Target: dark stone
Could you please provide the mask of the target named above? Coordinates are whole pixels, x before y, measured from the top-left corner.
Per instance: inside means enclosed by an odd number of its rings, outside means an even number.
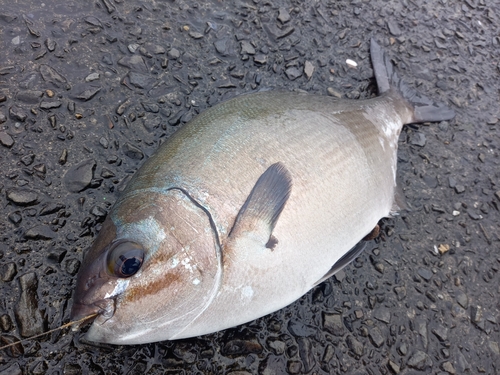
[[[46,319],[39,309],[37,292],[38,284],[36,273],[32,272],[23,275],[18,278],[21,290],[20,298],[14,308],[15,317],[18,324],[20,333],[22,337],[30,337],[41,333],[46,330]]]
[[[436,188],[438,185],[438,180],[436,176],[424,175],[422,177],[427,186],[431,188]]]
[[[234,339],[227,342],[222,349],[222,354],[226,356],[244,356],[253,353],[257,354],[261,352],[263,348],[257,340],[258,339]]]
[[[289,332],[293,335],[297,337],[308,337],[313,335],[316,333],[316,329],[313,327],[307,325],[299,321],[289,321],[288,328]]]
[[[224,81],[216,87],[221,88],[234,88],[237,86],[234,84],[229,80],[226,80]]]
[[[471,306],[471,315],[470,315],[472,322],[476,323],[480,322],[483,318],[482,309],[480,306]]]
[[[497,199],[500,200],[500,190],[498,191],[496,191],[495,194],[494,194]]]
[[[64,165],[67,161],[68,152],[67,149],[63,149],[61,152],[61,154],[58,160],[59,164]]]
[[[442,370],[445,371],[446,374],[456,374],[456,371],[452,363],[448,361],[444,362],[440,366]]]
[[[150,103],[142,102],[142,106],[146,112],[157,113],[159,112],[159,107],[158,105],[154,103]]]
[[[107,211],[102,208],[98,206],[94,206],[91,210],[91,214],[95,216],[100,220],[97,221],[103,221],[105,218],[107,214]]]
[[[44,64],[43,64],[41,65],[40,66],[40,72],[44,81],[51,83],[56,87],[60,87],[69,90],[71,87],[68,83],[67,79],[56,71],[56,70],[49,66]]]
[[[37,240],[49,240],[55,238],[55,234],[48,225],[38,225],[29,229],[25,232],[24,236],[26,239]]]
[[[284,24],[290,20],[290,15],[288,11],[285,7],[280,7],[279,10],[278,17],[277,17],[280,22]]]
[[[422,147],[425,146],[426,142],[426,138],[424,133],[416,132],[412,134],[410,138],[410,144]]]
[[[327,364],[334,358],[335,354],[335,349],[333,345],[328,343],[325,349],[321,361]]]
[[[173,349],[173,353],[176,357],[180,359],[185,363],[192,363],[196,362],[197,358],[197,355],[195,350],[193,350],[192,346],[186,343],[177,343],[177,345],[175,345]]]
[[[389,310],[380,308],[381,309],[376,310],[374,314],[374,317],[378,320],[383,322],[389,324],[391,319],[391,314]]]
[[[27,115],[21,108],[16,106],[13,106],[9,108],[9,115],[11,119],[16,121],[25,122],[27,118]]]
[[[27,104],[37,104],[42,96],[43,96],[43,92],[41,91],[30,90],[26,90],[24,91],[20,91],[16,96],[17,100]]]
[[[397,349],[400,354],[400,355],[404,356],[408,353],[408,349],[406,343],[401,343],[401,344]]]
[[[189,34],[193,39],[199,39],[203,38],[203,34],[200,33],[195,31],[190,31]]]
[[[314,356],[313,350],[312,349],[312,345],[309,339],[304,337],[298,337],[297,341],[299,349],[299,355],[302,361],[303,366],[305,371],[305,373],[309,373],[314,367],[316,363]]]
[[[302,363],[298,361],[288,361],[287,366],[288,374],[300,374],[301,372],[302,367]]]
[[[439,326],[438,327],[431,330],[432,333],[442,342],[446,341],[448,337],[448,331],[445,327]]]
[[[423,371],[424,370],[428,367],[431,367],[433,363],[429,356],[424,352],[417,350],[408,360],[407,365],[412,368]]]
[[[369,337],[374,346],[375,346],[378,348],[382,346],[384,344],[385,340],[383,335],[378,327],[373,327],[369,332]]]
[[[22,216],[20,211],[13,211],[15,212],[11,212],[8,216],[9,219],[12,223],[17,225],[18,224],[22,221]]]
[[[28,166],[32,164],[35,158],[35,155],[31,154],[27,154],[29,155],[26,155],[21,158],[21,162],[25,165]]]
[[[264,54],[259,53],[254,56],[254,62],[258,64],[262,65],[266,64],[268,60],[268,56]]]
[[[13,327],[14,326],[11,318],[10,315],[6,314],[2,314],[0,317],[0,329],[4,332],[10,331]]]
[[[63,374],[68,375],[79,375],[82,373],[82,369],[80,365],[75,363],[71,363],[67,362],[64,367]]]
[[[345,328],[342,320],[342,316],[341,314],[337,314],[323,313],[323,328],[328,332],[336,336],[341,336],[345,333]]]
[[[69,169],[66,173],[64,177],[64,181],[67,188],[70,192],[80,192],[86,189],[90,184],[93,178],[93,174],[96,167],[96,161],[92,159],[88,159]]]
[[[132,55],[130,56],[126,56],[117,61],[118,64],[122,66],[126,67],[136,72],[146,73],[148,70],[143,58],[139,55]],[[108,65],[112,65],[112,61],[111,59],[111,64]]]
[[[63,103],[59,100],[55,100],[53,101],[42,101],[40,104],[40,108],[44,110],[48,110],[56,108],[59,108],[62,104]]]
[[[21,80],[18,84],[21,89],[28,89],[32,87],[38,82],[38,78],[39,76],[37,72],[30,72],[26,77]]]
[[[277,339],[268,338],[270,339],[267,340],[267,344],[272,351],[275,355],[282,355],[285,351],[286,347],[286,343]]]
[[[47,171],[45,164],[41,163],[43,164],[38,164],[33,167],[33,170],[37,172],[38,172],[39,175],[45,175]]]
[[[474,209],[468,209],[467,212],[470,218],[474,220],[479,220],[481,219],[481,215],[477,214]]]
[[[399,36],[403,33],[402,32],[400,29],[398,24],[394,21],[389,21],[387,24],[390,33],[394,36]]]
[[[7,282],[9,282],[13,280],[17,273],[17,267],[15,263],[11,262],[5,264],[3,264],[1,270],[1,277],[2,281]]]
[[[229,43],[228,39],[225,38],[219,39],[213,43],[216,50],[219,54],[223,56],[227,56],[228,54],[228,45]]]
[[[103,167],[101,171],[100,176],[103,178],[108,178],[115,177],[115,175],[112,171],[108,169]]]
[[[161,118],[155,116],[154,118],[146,118],[143,120],[143,124],[146,129],[150,132],[160,127],[162,122]]]
[[[287,368],[286,360],[284,356],[276,356],[271,354],[260,363],[258,373],[264,375],[288,375]],[[228,375],[250,375],[250,372],[242,371],[236,371],[232,372],[229,372]]]
[[[67,273],[68,273],[73,276],[76,275],[80,267],[80,261],[76,259],[67,259],[65,262],[64,267]]]
[[[109,145],[109,141],[104,137],[101,137],[99,141],[99,143],[103,148],[108,149]]]
[[[461,291],[457,291],[456,294],[456,298],[457,302],[462,308],[467,309],[468,307],[468,299],[467,295],[463,292]]]
[[[22,206],[28,206],[35,205],[39,203],[39,194],[36,192],[31,190],[20,188],[13,188],[6,191],[7,195],[7,199],[17,205]]]
[[[456,356],[456,369],[458,370],[459,374],[463,374],[467,371],[471,369],[471,366],[461,351],[457,351]]]
[[[123,151],[125,155],[132,159],[137,160],[142,160],[144,157],[144,153],[138,148],[128,142],[123,145]]]
[[[178,49],[174,48],[173,48],[168,51],[167,55],[169,59],[176,60],[180,58],[180,51]]]
[[[10,23],[18,18],[16,15],[9,14],[5,13],[1,13],[0,16],[0,20],[7,22],[5,23]]]
[[[63,204],[58,202],[51,202],[46,205],[40,210],[39,215],[42,216],[52,214],[61,210],[62,209],[66,208],[66,205]]]
[[[12,147],[13,146],[15,142],[13,138],[7,133],[4,131],[0,131],[0,143],[4,146],[8,148]]]
[[[130,83],[134,86],[141,89],[146,89],[150,88],[153,84],[154,80],[151,76],[144,74],[134,72],[130,71],[128,75],[130,80]]]
[[[55,248],[57,249],[52,249],[50,253],[48,254],[47,258],[52,262],[61,263],[67,253],[67,250],[63,248]]]
[[[291,67],[287,69],[286,69],[285,73],[289,80],[294,80],[302,76],[303,71],[295,67]]]
[[[363,355],[364,351],[364,345],[353,336],[352,335],[348,335],[346,339],[346,343],[348,347],[356,356],[360,357]]]
[[[291,26],[280,28],[279,28],[274,24],[270,23],[272,24],[267,24],[266,23],[265,28],[270,35],[274,38],[277,39],[281,39],[286,37],[292,34],[295,30],[295,28]]]
[[[422,339],[422,343],[424,348],[426,349],[428,345],[428,337],[427,322],[422,320],[418,320],[414,322],[415,330],[418,332]]]
[[[256,53],[255,49],[251,43],[248,41],[244,40],[240,42],[241,48],[241,53],[244,54],[253,55]]]
[[[421,277],[427,281],[428,281],[432,278],[433,274],[432,271],[429,270],[424,268],[419,268],[417,272]]]
[[[49,52],[53,52],[55,49],[57,45],[56,41],[50,37],[46,39],[45,44]]]
[[[116,112],[118,115],[122,115],[128,107],[130,104],[130,99],[127,99],[117,107]]]
[[[101,87],[91,87],[84,90],[75,96],[75,98],[83,101],[87,101],[91,99],[98,93],[101,91]]]

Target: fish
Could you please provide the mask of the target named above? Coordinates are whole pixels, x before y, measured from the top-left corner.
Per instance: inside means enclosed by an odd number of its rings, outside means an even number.
[[[373,38],[369,51],[380,96],[364,100],[341,100],[326,96],[284,91],[265,91],[238,96],[207,109],[178,130],[140,167],[110,210],[97,237],[85,255],[77,276],[71,315],[74,320],[96,313],[84,338],[92,342],[127,345],[201,336],[249,322],[285,307],[345,266],[363,251],[365,238],[373,231],[380,219],[392,215],[401,207],[396,180],[398,138],[404,124],[453,119],[453,110],[418,93],[400,79],[387,54]]]

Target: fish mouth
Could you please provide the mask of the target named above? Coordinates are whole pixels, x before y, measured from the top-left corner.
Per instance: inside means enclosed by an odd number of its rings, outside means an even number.
[[[85,323],[90,322],[95,322],[100,324],[104,324],[108,320],[113,317],[115,310],[115,300],[112,298],[107,298],[90,304],[80,303],[77,302],[73,304],[72,309],[70,316],[70,320],[73,321],[85,320]],[[88,316],[88,320],[84,319]]]

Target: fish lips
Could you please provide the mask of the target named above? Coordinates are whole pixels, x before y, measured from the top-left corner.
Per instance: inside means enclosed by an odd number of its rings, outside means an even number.
[[[103,323],[114,315],[116,302],[115,299],[119,294],[117,292],[117,287],[119,280],[109,275],[106,270],[106,259],[107,251],[103,251],[98,257],[81,269],[77,277],[76,287],[73,298],[73,304],[70,318],[74,321],[79,320],[94,314],[99,314],[95,321]]]
[[[93,303],[92,304],[76,303],[73,304],[70,318],[72,321],[76,321],[81,320],[94,315],[95,314],[99,314],[90,321],[100,324],[104,324],[108,320],[113,317],[115,310],[116,304],[114,298],[106,298]]]

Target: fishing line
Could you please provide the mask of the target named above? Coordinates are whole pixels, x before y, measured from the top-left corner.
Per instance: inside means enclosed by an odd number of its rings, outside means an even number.
[[[28,338],[20,340],[10,344],[3,346],[0,347],[0,350],[2,350],[15,345],[40,337],[71,326],[77,324],[82,323],[87,320],[95,317],[99,314],[96,313],[89,315],[77,321],[73,321],[56,328]]]

